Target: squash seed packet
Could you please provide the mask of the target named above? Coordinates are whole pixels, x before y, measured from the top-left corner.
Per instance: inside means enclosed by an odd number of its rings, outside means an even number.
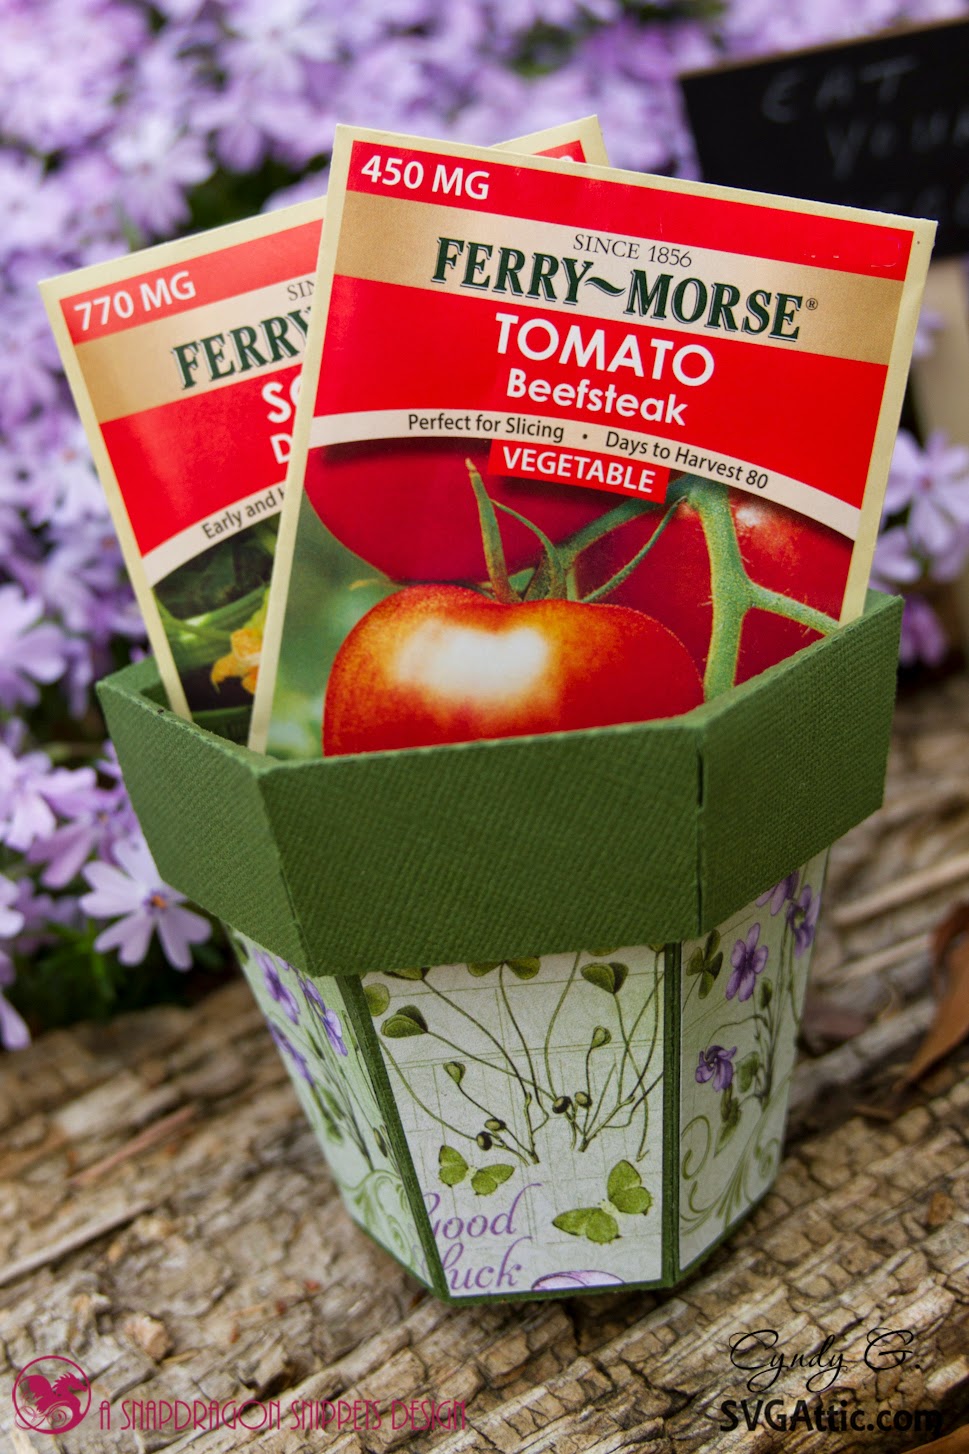
[[[246,741],[313,292],[323,215],[322,198],[55,277],[40,287],[171,705],[177,712],[238,741]],[[578,160],[606,161],[598,122],[590,117],[505,144]]]

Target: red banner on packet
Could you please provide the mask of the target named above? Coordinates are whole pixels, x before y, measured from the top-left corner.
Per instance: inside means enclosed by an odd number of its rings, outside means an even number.
[[[489,154],[482,149],[339,127],[306,367],[317,382],[300,400],[250,745],[287,755],[342,754],[673,716],[743,681],[857,615],[863,602],[934,226],[928,222],[625,172]]]
[[[607,454],[578,450],[565,450],[556,445],[536,446],[495,442],[491,445],[488,464],[491,474],[574,484],[627,496],[643,497],[661,502],[664,498],[671,471],[663,466],[640,463],[626,463]]]

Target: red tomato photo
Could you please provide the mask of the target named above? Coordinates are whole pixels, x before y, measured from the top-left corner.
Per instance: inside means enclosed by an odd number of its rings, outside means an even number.
[[[396,582],[479,582],[487,578],[478,511],[465,460],[469,459],[479,471],[492,502],[515,509],[558,544],[612,507],[614,499],[595,491],[493,475],[488,472],[488,446],[479,440],[391,440],[315,448],[308,453],[305,492],[322,522],[343,545]],[[542,552],[536,534],[501,510],[498,514],[509,572],[514,573],[537,562]]]
[[[753,582],[839,619],[851,556],[851,542],[834,531],[777,504],[740,491],[730,491],[730,506],[744,568]],[[698,513],[683,502],[654,547],[628,578],[603,598],[612,604],[636,608],[668,626],[688,648],[701,674],[705,671],[713,621],[709,555]],[[748,612],[742,629],[736,682],[743,682],[820,638],[817,631],[771,612],[755,609]],[[578,560],[579,594],[584,595],[606,582],[629,562],[658,529],[662,510],[620,526],[588,548]]]
[[[687,712],[704,700],[701,679],[690,653],[670,630],[636,609],[553,599],[519,604],[500,604],[470,589],[448,585],[404,587],[371,609],[347,636],[336,657],[327,685],[323,722],[323,752],[327,756],[644,721]]]

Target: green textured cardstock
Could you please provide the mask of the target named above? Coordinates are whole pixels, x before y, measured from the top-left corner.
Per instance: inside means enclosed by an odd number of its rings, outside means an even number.
[[[746,684],[680,718],[575,732],[297,762],[266,759],[183,720],[165,708],[154,664],[145,660],[104,680],[98,690],[130,795],[163,878],[206,909],[305,972],[334,975],[569,951],[577,944],[680,942],[703,934],[832,842],[881,804],[889,739],[902,602],[872,591],[863,616]]]

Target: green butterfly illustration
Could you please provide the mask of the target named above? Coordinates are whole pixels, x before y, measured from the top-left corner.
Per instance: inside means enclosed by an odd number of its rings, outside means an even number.
[[[605,1203],[594,1207],[577,1208],[560,1214],[553,1219],[553,1225],[562,1231],[600,1245],[607,1244],[620,1237],[619,1224],[614,1213],[625,1215],[646,1215],[653,1204],[652,1194],[643,1186],[641,1175],[628,1160],[621,1160],[610,1171],[607,1182]]]
[[[515,1168],[509,1164],[495,1163],[478,1168],[472,1172],[470,1184],[476,1195],[482,1196],[491,1194],[513,1175]],[[463,1182],[471,1168],[459,1151],[447,1145],[441,1145],[439,1153],[439,1178],[446,1186],[453,1187]]]

